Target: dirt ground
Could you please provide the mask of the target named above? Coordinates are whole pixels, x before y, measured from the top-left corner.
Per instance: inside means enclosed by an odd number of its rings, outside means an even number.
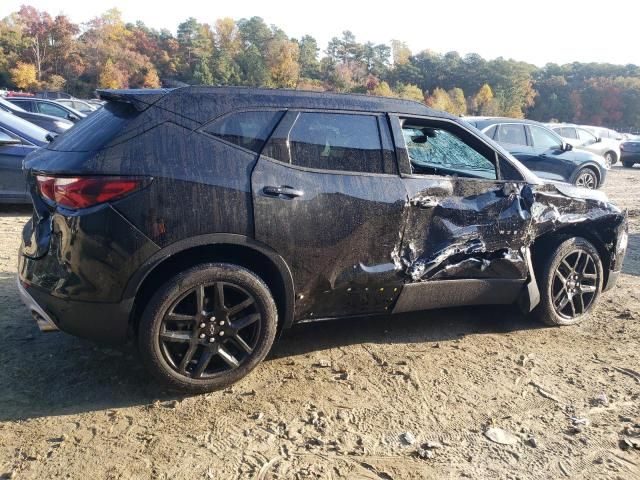
[[[15,278],[20,232],[30,210],[4,206],[0,211],[0,478],[76,478],[335,479],[492,478],[511,479],[589,478],[639,479],[640,473],[640,170],[613,169],[605,189],[613,200],[630,211],[630,249],[618,287],[604,296],[592,315],[579,326],[546,329],[510,308],[466,308],[382,318],[323,323],[295,328],[276,345],[270,357],[242,382],[222,392],[185,398],[160,390],[138,365],[134,348],[105,348],[61,333],[41,334],[18,298]],[[487,439],[493,428],[504,429],[504,445]]]

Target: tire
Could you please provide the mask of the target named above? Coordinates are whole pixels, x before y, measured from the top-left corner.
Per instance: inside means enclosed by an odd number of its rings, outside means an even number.
[[[266,357],[274,341],[277,328],[277,308],[269,287],[254,273],[237,265],[221,263],[209,263],[190,268],[167,281],[151,298],[142,315],[138,331],[138,345],[143,363],[150,373],[170,388],[186,393],[202,393],[224,388],[243,378]]]
[[[598,176],[593,169],[586,167],[579,170],[575,177],[574,185],[580,187],[591,189],[597,189],[599,184]]]
[[[592,244],[582,237],[575,237],[550,245],[550,253],[536,271],[537,280],[540,293],[540,303],[531,314],[534,318],[548,325],[555,326],[578,324],[597,302],[602,289],[603,279],[603,268],[598,252]],[[575,273],[571,273],[570,267],[575,264]],[[573,275],[579,276],[576,280]],[[573,293],[568,292],[573,289]]]
[[[609,151],[604,154],[604,156],[605,162],[608,168],[609,168],[617,162],[617,157],[614,151]]]
[[[623,166],[626,168],[633,168],[634,164],[634,162],[628,161],[623,161]]]

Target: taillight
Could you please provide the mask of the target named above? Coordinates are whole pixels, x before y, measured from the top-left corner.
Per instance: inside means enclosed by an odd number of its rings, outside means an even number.
[[[36,180],[40,194],[47,202],[69,209],[82,209],[102,203],[118,199],[143,187],[148,183],[148,179],[143,178],[115,177],[56,177],[37,175]]]

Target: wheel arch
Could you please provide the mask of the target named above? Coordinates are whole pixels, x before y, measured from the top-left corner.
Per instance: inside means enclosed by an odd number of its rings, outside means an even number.
[[[124,297],[134,299],[129,321],[130,330],[134,334],[144,307],[155,291],[166,279],[188,268],[201,263],[220,261],[240,265],[254,272],[262,278],[273,294],[278,310],[278,329],[279,333],[293,325],[295,287],[290,269],[282,257],[265,245],[245,236],[234,234],[209,234],[195,237],[174,243],[162,249],[149,258],[139,270],[130,279],[125,290]]]
[[[567,225],[537,237],[531,245],[532,263],[536,269],[541,265],[545,255],[547,255],[551,247],[556,245],[567,239],[575,237],[582,237],[591,243],[596,249],[600,257],[603,269],[603,284],[606,285],[609,273],[609,267],[611,260],[611,253],[608,247],[607,240],[603,238],[596,232],[600,229],[594,227],[594,223],[599,224],[605,223],[604,221],[591,223],[587,225]]]
[[[576,169],[572,175],[570,182],[571,184],[575,184],[575,182],[579,174],[582,170],[587,169],[591,170],[596,176],[599,185],[595,188],[599,188],[602,182],[602,177],[601,172],[599,166],[595,163],[589,162],[578,165]]]

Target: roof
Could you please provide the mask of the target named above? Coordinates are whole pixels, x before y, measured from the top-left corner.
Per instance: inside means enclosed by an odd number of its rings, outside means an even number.
[[[458,119],[447,113],[431,109],[421,103],[409,100],[360,94],[349,94],[283,89],[275,89],[244,87],[224,87],[191,86],[169,89],[96,90],[101,99],[131,103],[139,110],[143,110],[152,104],[173,112],[177,112],[199,123],[205,122],[232,109],[256,107],[297,108],[320,108],[325,109],[376,112],[386,112],[429,116],[453,119]]]

